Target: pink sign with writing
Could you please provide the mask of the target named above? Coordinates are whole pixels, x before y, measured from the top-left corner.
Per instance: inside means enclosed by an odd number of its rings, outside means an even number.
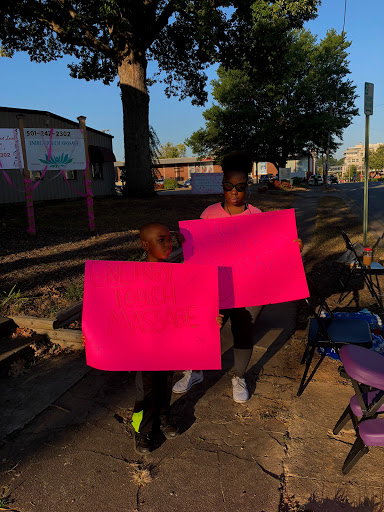
[[[103,370],[124,371],[137,370],[148,371],[196,369],[221,369],[220,330],[216,320],[218,313],[218,285],[217,268],[213,265],[190,265],[161,263],[105,261],[87,261],[85,270],[84,298],[82,327],[86,342],[87,365]]]
[[[213,219],[204,219],[179,222],[181,232],[186,238],[183,248],[185,262],[193,264],[215,263],[218,267],[220,309],[263,305],[290,301],[308,297],[309,294],[298,243],[293,241],[297,239],[297,233],[294,209],[269,212]]]

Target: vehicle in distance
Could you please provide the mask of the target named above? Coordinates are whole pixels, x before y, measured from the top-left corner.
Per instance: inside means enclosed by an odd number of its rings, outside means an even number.
[[[329,185],[330,184],[337,184],[339,183],[338,180],[337,176],[333,175],[329,175],[328,178]]]
[[[259,176],[259,183],[267,183],[273,181],[273,175],[271,174],[264,174]]]
[[[312,175],[309,177],[308,184],[313,186],[314,185],[323,185],[324,181],[322,176],[318,175]]]

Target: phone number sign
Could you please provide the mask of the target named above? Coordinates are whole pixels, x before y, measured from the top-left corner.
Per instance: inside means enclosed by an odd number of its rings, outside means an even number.
[[[86,166],[85,152],[83,135],[81,129],[55,129],[25,128],[24,133],[28,169],[32,171],[40,171],[45,169],[50,170],[84,170]]]

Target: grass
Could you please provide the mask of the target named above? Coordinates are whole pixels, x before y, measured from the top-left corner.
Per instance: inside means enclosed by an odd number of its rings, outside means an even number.
[[[17,308],[21,307],[24,302],[30,299],[27,298],[22,296],[21,293],[20,288],[19,290],[15,290],[16,286],[15,284],[10,291],[8,293],[5,291],[0,292],[0,306],[4,307],[5,306],[12,306]]]
[[[211,204],[222,200],[222,196],[216,195],[183,195],[178,192],[173,195],[158,195],[148,198],[103,197],[94,199],[94,206],[97,231],[99,234],[119,231],[136,230],[146,223],[154,221],[161,221],[167,225],[173,230],[177,229],[179,220],[189,220],[198,218],[203,210]],[[88,233],[88,227],[85,200],[81,199],[39,202],[34,204],[37,231],[39,236],[43,233]],[[0,205],[0,224],[5,232],[12,230],[26,230],[25,205],[21,204]],[[291,193],[280,192],[276,194],[264,195],[252,193],[249,200],[250,204],[256,206],[265,211],[288,208],[292,206],[295,196]]]
[[[351,212],[346,204],[340,198],[325,196],[319,200],[317,217],[309,251],[306,257],[306,271],[325,297],[329,299],[331,307],[338,307],[337,301],[341,290],[337,287],[337,283],[340,267],[335,261],[347,250],[341,235],[343,229],[348,235],[352,242],[362,242],[363,229],[360,220]],[[356,287],[354,298],[354,302],[349,305],[353,307],[363,307],[370,306],[372,310],[376,310],[377,306],[373,304],[370,295],[363,287],[361,282],[355,281]],[[384,251],[383,247],[377,247],[373,259],[380,262],[384,260]],[[376,239],[372,234],[368,233],[368,243],[371,247],[375,245]],[[341,305],[345,310],[347,302]]]

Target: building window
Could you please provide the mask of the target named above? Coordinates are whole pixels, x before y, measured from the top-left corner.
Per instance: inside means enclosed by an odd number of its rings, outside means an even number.
[[[103,178],[103,166],[102,162],[96,162],[92,164],[92,176],[94,180],[102,180]]]
[[[183,179],[181,175],[182,171],[183,170],[179,168],[175,168],[175,178],[178,182],[179,181]]]
[[[33,180],[38,180],[45,179],[41,177],[42,175],[42,171],[30,171],[30,178]]]
[[[77,171],[75,170],[71,170],[69,171],[65,171],[65,173],[67,180],[77,180]]]

